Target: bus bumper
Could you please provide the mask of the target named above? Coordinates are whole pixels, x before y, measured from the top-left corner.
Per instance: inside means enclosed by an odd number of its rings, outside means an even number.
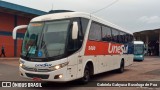
[[[69,81],[66,76],[67,68],[68,67],[61,68],[61,69],[49,72],[39,72],[27,71],[20,67],[19,68],[20,77],[21,75],[22,77],[34,80],[37,80],[34,78],[38,78],[39,81],[46,81],[61,82],[65,82]]]
[[[134,57],[134,61],[143,61],[144,60],[144,56],[142,55],[135,55]]]

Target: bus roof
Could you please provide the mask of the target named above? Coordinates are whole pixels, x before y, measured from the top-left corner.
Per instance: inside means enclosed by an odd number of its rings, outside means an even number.
[[[76,17],[81,17],[93,20],[94,21],[101,23],[108,26],[119,30],[125,32],[129,34],[132,34],[133,36],[133,33],[122,28],[110,22],[106,21],[105,20],[100,18],[88,13],[80,12],[66,12],[62,13],[58,13],[48,14],[36,17],[31,20],[31,22],[46,21],[58,19],[64,19]]]
[[[144,42],[142,41],[134,41],[134,44],[144,44]]]

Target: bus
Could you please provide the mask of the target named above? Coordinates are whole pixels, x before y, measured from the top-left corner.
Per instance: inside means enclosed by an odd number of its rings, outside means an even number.
[[[143,41],[134,41],[134,60],[139,61],[143,61],[144,59],[145,49],[145,45]]]
[[[109,22],[87,13],[79,12],[63,12],[59,13],[55,13],[39,16],[34,18],[30,21],[29,25],[23,25],[15,27],[13,31],[13,39],[16,39],[16,34],[17,30],[20,30],[25,28],[27,29],[24,36],[22,46],[22,50],[21,55],[19,61],[20,62],[19,66],[20,76],[31,79],[36,80],[59,82],[64,82],[78,79],[85,83],[89,81],[91,76],[97,74],[108,71],[115,70],[122,73],[124,71],[124,67],[132,64],[133,60],[133,34],[130,32],[125,30],[120,27]]]

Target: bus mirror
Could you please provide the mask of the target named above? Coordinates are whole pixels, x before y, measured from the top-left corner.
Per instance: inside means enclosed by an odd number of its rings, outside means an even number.
[[[12,36],[14,40],[15,39],[16,39],[17,30],[22,29],[28,28],[26,27],[29,25],[19,25],[21,26],[16,26],[13,30]]]
[[[73,22],[72,33],[72,38],[73,40],[77,39],[78,35],[78,23],[77,22]]]

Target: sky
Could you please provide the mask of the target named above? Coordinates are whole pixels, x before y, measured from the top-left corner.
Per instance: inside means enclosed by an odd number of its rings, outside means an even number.
[[[49,11],[53,9],[53,10],[57,10],[61,9],[66,10],[70,10],[83,12],[92,13],[97,16],[108,21],[113,23],[119,26],[128,30],[128,31],[135,32],[139,31],[156,29],[160,28],[160,0],[2,0],[24,6],[40,10],[48,12]],[[99,12],[95,13],[97,10],[101,10]],[[106,7],[108,8],[103,8]]]

